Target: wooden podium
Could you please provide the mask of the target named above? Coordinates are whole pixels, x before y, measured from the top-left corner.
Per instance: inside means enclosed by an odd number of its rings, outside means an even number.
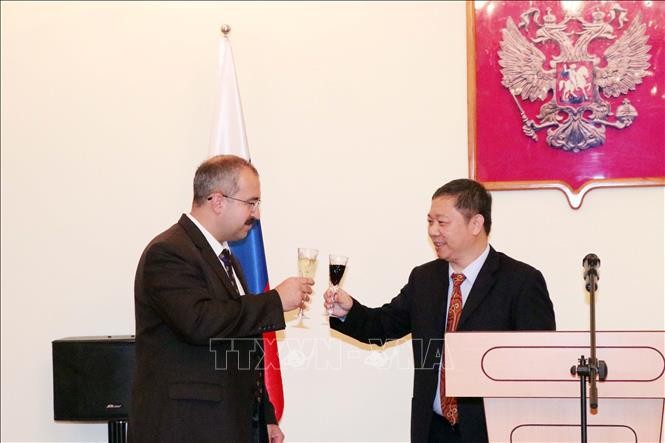
[[[589,357],[589,332],[459,332],[445,334],[446,392],[453,396],[464,397],[484,397],[488,434],[491,443],[569,443],[580,442],[580,382],[578,377],[571,375],[570,368],[578,364],[579,356]],[[665,443],[663,436],[665,411],[665,331],[607,331],[596,333],[597,359],[606,361],[608,368],[607,380],[598,383],[598,410],[588,412],[588,443]]]

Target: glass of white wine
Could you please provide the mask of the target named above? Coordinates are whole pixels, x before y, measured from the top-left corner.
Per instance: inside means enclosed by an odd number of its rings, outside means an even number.
[[[300,277],[305,277],[314,279],[316,271],[318,251],[317,249],[307,248],[298,248],[298,268]],[[306,328],[302,319],[309,318],[304,313],[304,301],[299,310],[297,327]]]

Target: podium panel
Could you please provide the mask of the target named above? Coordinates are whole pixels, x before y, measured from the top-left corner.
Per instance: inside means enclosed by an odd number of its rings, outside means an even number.
[[[493,443],[551,443],[580,441],[580,379],[569,372],[582,355],[589,357],[589,333],[585,331],[559,331],[555,332],[459,332],[447,334],[445,342],[446,392],[458,397],[484,397],[489,440]],[[665,331],[603,331],[596,334],[597,358],[608,363],[608,374],[606,380],[597,382],[599,402],[598,410],[587,412],[588,443],[665,443],[662,436],[665,417]]]
[[[489,441],[495,443],[567,443],[580,441],[580,399],[566,398],[485,398],[485,404]],[[588,414],[588,443],[660,443],[660,425],[664,410],[664,399],[600,399],[597,414]],[[507,419],[507,412],[515,419]]]

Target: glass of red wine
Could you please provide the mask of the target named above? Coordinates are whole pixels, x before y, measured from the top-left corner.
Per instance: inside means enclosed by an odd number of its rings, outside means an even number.
[[[348,259],[348,257],[346,256],[330,254],[329,257],[329,269],[330,287],[333,292],[333,304],[335,301],[336,293],[337,293],[340,283],[345,271]],[[333,315],[332,308],[328,310],[328,315]]]

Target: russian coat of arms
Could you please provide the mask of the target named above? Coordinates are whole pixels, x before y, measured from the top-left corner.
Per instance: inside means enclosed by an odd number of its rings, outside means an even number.
[[[537,141],[539,131],[546,129],[546,141],[550,147],[570,152],[578,152],[605,144],[607,127],[619,130],[632,126],[639,113],[627,96],[640,85],[645,76],[654,75],[649,69],[650,49],[646,27],[639,13],[630,21],[627,10],[615,3],[608,15],[596,8],[588,21],[578,12],[568,10],[560,20],[548,8],[540,21],[541,11],[534,7],[521,14],[518,25],[508,16],[498,53],[503,86],[509,90],[521,114],[523,134]],[[519,100],[544,101],[537,116],[529,118]],[[627,95],[615,110],[608,99]],[[535,27],[534,37],[527,37],[526,30],[530,27]],[[602,51],[602,45],[595,44],[601,40],[609,42]],[[544,51],[540,49],[546,45],[557,50]]]

